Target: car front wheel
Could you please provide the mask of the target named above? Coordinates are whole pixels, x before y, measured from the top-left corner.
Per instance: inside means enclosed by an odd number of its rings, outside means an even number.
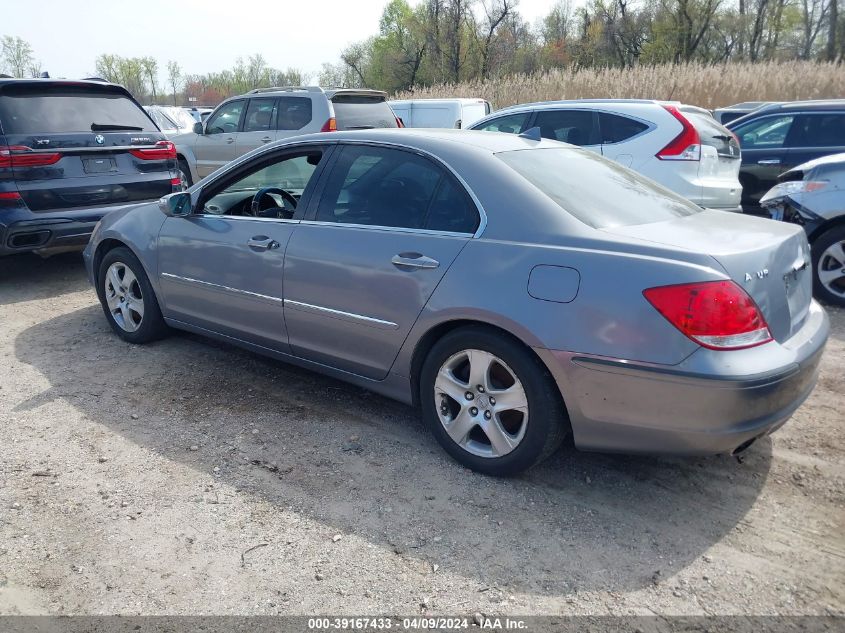
[[[167,331],[154,291],[140,262],[128,248],[119,247],[107,252],[99,266],[97,291],[106,317],[113,330],[125,341],[137,344],[145,343],[163,337]]]
[[[504,476],[516,474],[545,459],[559,447],[568,429],[564,407],[552,377],[537,357],[520,343],[494,330],[483,327],[467,327],[452,331],[435,344],[429,353],[421,371],[420,398],[424,419],[437,440],[450,455],[467,467],[486,474]]]

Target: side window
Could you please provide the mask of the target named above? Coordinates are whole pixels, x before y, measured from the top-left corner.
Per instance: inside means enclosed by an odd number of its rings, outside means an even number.
[[[740,139],[741,149],[775,149],[783,147],[787,136],[793,123],[794,117],[793,115],[767,117],[752,121],[738,127],[734,131]]]
[[[830,147],[845,146],[845,114],[831,113],[820,113],[797,116],[788,136],[787,147]]]
[[[251,204],[253,195],[261,189],[268,187],[281,189],[290,194],[298,201],[309,183],[324,153],[319,150],[309,150],[265,160],[259,166],[247,173],[225,182],[211,191],[212,195],[204,203],[204,213],[218,215],[251,215]],[[290,200],[275,192],[270,192],[261,199],[260,217],[291,218],[295,209],[291,207]]]
[[[211,134],[232,133],[237,132],[239,122],[244,105],[243,99],[225,104],[219,110],[209,117],[206,129],[206,134]]]
[[[643,132],[648,129],[648,125],[639,121],[623,116],[602,112],[599,115],[599,122],[601,133],[601,142],[604,144],[609,144],[621,142],[633,137]]]
[[[243,128],[243,132],[252,132],[269,130],[271,126],[273,112],[275,100],[271,98],[254,98],[249,100],[247,111]]]
[[[476,207],[462,187],[451,178],[443,177],[428,212],[424,228],[430,230],[447,231],[461,233],[474,233],[478,229],[480,218]]]
[[[158,126],[162,130],[172,130],[177,128],[176,124],[173,122],[165,115],[157,109],[153,109],[147,112]]]
[[[334,167],[320,201],[317,213],[317,221],[378,226],[474,232],[478,222],[477,213],[472,209],[474,217],[470,217],[466,202],[445,172],[428,159],[409,152],[378,147],[358,146],[346,146]]]
[[[303,128],[311,122],[312,118],[312,99],[305,97],[280,97],[277,101],[277,130],[297,130]]]
[[[586,145],[592,145],[597,143],[594,139],[594,116],[592,111],[572,110],[548,110],[538,112],[535,125],[540,128],[541,137],[581,146]]]
[[[495,131],[509,133],[517,133],[521,132],[529,117],[529,113],[517,113],[496,118],[479,127],[474,127],[475,130],[488,131]]]

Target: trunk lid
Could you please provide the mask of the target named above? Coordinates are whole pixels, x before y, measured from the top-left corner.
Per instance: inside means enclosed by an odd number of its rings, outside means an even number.
[[[632,237],[689,251],[710,255],[732,279],[752,297],[759,307],[775,340],[782,342],[790,338],[802,325],[808,313],[812,297],[812,281],[810,251],[804,231],[798,226],[726,212],[708,210],[692,215],[662,222],[602,229],[610,233]],[[688,280],[678,279],[679,284]]]
[[[157,142],[165,140],[164,136],[141,108],[124,89],[117,86],[80,82],[52,82],[41,80],[5,86],[0,96],[0,116],[5,134],[5,144],[0,150],[12,159],[11,173],[21,197],[29,209],[35,212],[101,206],[154,199],[172,191],[171,178],[175,177],[175,161],[171,159],[152,159],[135,155],[133,151],[155,148]]]

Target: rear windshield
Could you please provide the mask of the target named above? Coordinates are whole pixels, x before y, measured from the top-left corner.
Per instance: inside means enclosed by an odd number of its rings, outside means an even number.
[[[554,201],[564,210],[586,224],[595,228],[607,228],[658,222],[699,213],[701,208],[662,186],[618,164],[586,150],[574,149],[534,149],[497,153],[497,157]]]
[[[353,95],[337,95],[332,100],[338,130],[366,129],[379,128],[394,128],[398,127],[394,114],[383,97],[379,96]]]
[[[738,142],[731,132],[709,115],[695,112],[684,112],[684,116],[689,120],[698,132],[703,145],[714,147],[717,151],[718,155],[727,158],[739,159],[741,155]]]
[[[101,131],[136,131],[153,132],[158,130],[142,109],[122,93],[113,89],[59,85],[26,85],[7,87],[0,98],[0,124],[6,134],[50,134]]]

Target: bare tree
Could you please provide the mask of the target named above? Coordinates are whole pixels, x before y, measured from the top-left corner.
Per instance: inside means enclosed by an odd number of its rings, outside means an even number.
[[[839,53],[837,45],[838,30],[839,26],[838,0],[830,0],[828,14],[828,33],[826,55],[827,61],[836,61],[838,57]]]
[[[513,11],[518,3],[518,0],[490,0],[489,7],[487,0],[482,0],[481,3],[485,18],[483,24],[483,37],[480,43],[482,61],[480,74],[482,79],[487,79],[489,74],[490,66],[490,61],[491,43],[499,27],[503,22]]]
[[[810,59],[816,39],[825,23],[828,11],[830,5],[825,3],[825,0],[802,0],[802,36],[800,56],[803,59]],[[831,0],[832,3],[837,0]]]
[[[167,63],[168,81],[172,91],[174,105],[177,105],[177,89],[182,75],[180,65],[175,61],[168,61]]]
[[[21,38],[16,36],[6,35],[2,37],[2,58],[14,77],[25,77],[33,62],[33,50],[29,43]]]
[[[156,59],[149,56],[141,57],[139,61],[145,75],[150,84],[152,96],[152,101],[154,104],[157,100],[156,84],[157,80],[158,64]]]

